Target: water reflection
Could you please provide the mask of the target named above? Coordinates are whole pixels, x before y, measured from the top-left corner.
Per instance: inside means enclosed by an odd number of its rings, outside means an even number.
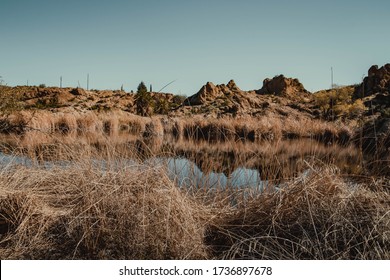
[[[144,163],[150,166],[162,165],[163,167],[167,168],[170,179],[175,181],[180,187],[211,188],[241,188],[245,187],[258,188],[263,189],[265,182],[261,180],[258,170],[251,169],[240,167],[235,170],[227,177],[224,173],[212,172],[204,173],[195,163],[185,158],[161,157],[149,158]],[[32,166],[38,164],[42,167],[47,168],[51,168],[55,166],[60,166],[65,168],[72,163],[68,161],[46,161],[38,163],[25,156],[12,156],[0,153],[0,165],[4,168],[17,165]],[[92,163],[96,166],[98,166],[104,169],[109,168],[107,162],[103,160],[98,160],[94,159]],[[133,166],[137,163],[133,160],[130,159],[125,161],[122,160],[115,164],[119,167],[124,165]],[[113,168],[112,163],[110,163],[110,167]]]
[[[263,182],[260,178],[259,172],[257,170],[240,167],[235,170],[228,176],[223,173],[212,172],[206,173],[202,172],[194,162],[184,158],[168,158],[166,160],[170,178],[174,180],[182,187],[194,187],[201,188],[205,187],[212,188],[240,188],[245,187],[258,188],[262,188]]]
[[[128,139],[120,143],[98,142],[68,146],[63,147],[55,144],[37,146],[32,153],[23,153],[19,156],[9,155],[0,152],[0,164],[4,166],[12,164],[39,165],[48,168],[55,166],[65,167],[79,160],[80,155],[86,154],[92,161],[93,165],[104,170],[111,168],[120,168],[124,166],[133,166],[139,163],[145,163],[150,166],[163,165],[168,171],[169,177],[177,182],[180,187],[215,188],[243,188],[248,187],[262,190],[269,187],[282,184],[287,180],[301,175],[308,167],[308,161],[311,165],[322,164],[329,164],[337,166],[343,174],[358,174],[360,167],[359,154],[354,146],[325,145],[309,139],[291,140],[287,141],[252,143],[221,143],[213,144],[204,142],[153,140],[153,137],[149,137],[146,142],[139,139]]]

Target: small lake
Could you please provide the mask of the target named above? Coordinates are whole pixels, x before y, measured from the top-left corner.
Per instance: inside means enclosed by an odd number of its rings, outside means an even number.
[[[205,187],[214,188],[240,188],[244,187],[259,188],[263,188],[266,183],[260,179],[260,174],[257,170],[240,167],[235,170],[228,176],[223,173],[211,172],[205,173],[193,162],[188,159],[182,158],[164,157],[157,157],[145,160],[145,164],[153,166],[160,165],[168,169],[168,175],[170,179],[175,181],[180,187],[192,187],[201,188]],[[37,163],[27,157],[21,156],[13,156],[2,153],[0,153],[0,165],[4,168],[16,165],[32,166],[38,164],[45,168],[50,168],[54,166],[66,166],[72,163],[68,161],[49,161]],[[105,165],[104,161],[97,160],[94,162],[104,167]],[[133,160],[128,160],[126,164],[133,165],[137,163]],[[120,164],[125,163],[121,159]]]
[[[131,166],[144,163],[148,166],[160,166],[167,169],[168,176],[181,187],[210,188],[227,188],[231,189],[248,188],[259,190],[274,186],[280,186],[285,181],[306,173],[310,165],[326,165],[330,164],[338,167],[343,174],[355,174],[359,164],[358,153],[353,146],[343,147],[335,145],[331,146],[325,146],[315,141],[296,140],[298,141],[284,141],[272,144],[266,143],[255,143],[248,145],[228,145],[204,143],[197,144],[185,142],[179,144],[174,142],[161,143],[153,153],[134,160],[134,152],[131,152],[137,145],[131,143],[124,146],[118,156],[109,161],[110,166],[117,163],[119,168],[124,165]],[[7,166],[18,165],[32,166],[37,165],[44,168],[51,168],[56,165],[65,167],[72,164],[72,159],[44,157],[38,161],[22,155],[14,156],[0,151],[0,164],[3,168]],[[107,168],[107,161],[97,152],[92,162],[103,169]],[[56,149],[56,145],[51,145],[49,152]]]

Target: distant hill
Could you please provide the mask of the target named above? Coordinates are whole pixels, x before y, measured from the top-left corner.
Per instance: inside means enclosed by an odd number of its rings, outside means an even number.
[[[362,84],[322,90],[311,94],[298,79],[286,77],[282,75],[264,79],[262,87],[256,90],[243,91],[232,79],[226,84],[215,85],[211,81],[202,86],[198,92],[189,97],[177,96],[170,93],[160,93],[152,92],[148,93],[149,101],[145,103],[147,115],[158,114],[163,114],[171,116],[187,116],[195,114],[207,117],[238,116],[274,116],[282,118],[290,117],[295,118],[303,117],[324,119],[330,121],[338,119],[354,119],[362,115],[390,117],[390,63],[379,68],[376,64],[370,68]],[[137,114],[136,94],[118,90],[87,90],[80,88],[65,88],[38,86],[23,86],[11,87],[1,86],[2,90],[22,104],[24,109],[32,109],[52,111],[59,111],[74,110],[82,112],[91,110],[98,111],[122,110],[130,113]]]

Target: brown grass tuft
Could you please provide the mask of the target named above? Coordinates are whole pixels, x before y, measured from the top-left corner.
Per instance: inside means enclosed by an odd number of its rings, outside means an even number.
[[[0,243],[0,259],[179,259],[206,258],[206,253],[203,238],[202,208],[191,201],[168,179],[162,169],[136,165],[129,168],[122,168],[106,166],[95,166],[88,164],[48,169],[36,168],[18,168],[2,173],[0,179],[2,184],[0,205],[1,221],[3,232]]]
[[[353,185],[344,180],[332,170],[328,168],[311,170],[310,174],[286,185],[276,192],[261,194],[253,198],[238,210],[225,213],[209,229],[206,243],[210,245],[213,253],[219,258],[232,259],[360,259],[388,259],[390,250],[390,215],[388,208],[389,194],[372,192],[367,190],[361,186]]]

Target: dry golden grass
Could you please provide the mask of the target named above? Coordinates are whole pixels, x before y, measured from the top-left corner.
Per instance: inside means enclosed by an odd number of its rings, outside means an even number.
[[[366,184],[360,185],[351,183],[341,177],[336,170],[329,167],[312,169],[308,176],[304,176],[287,184],[277,192],[259,194],[236,210],[222,214],[209,229],[206,243],[211,246],[213,252],[218,258],[229,259],[390,259],[390,215],[389,206],[390,196],[388,190],[381,188],[375,192],[368,190]]]
[[[180,189],[168,176],[164,167],[140,164],[115,156],[109,161],[96,161],[95,157],[85,154],[84,157],[67,164],[20,166],[11,165],[0,168],[0,259],[221,259],[389,259],[390,233],[389,191],[385,181],[363,181],[359,184],[341,176],[336,168],[329,166],[314,168],[306,175],[284,183],[279,191],[249,192],[244,190]]]
[[[159,259],[186,259],[203,258],[207,256],[203,240],[205,225],[206,211],[183,194],[167,177],[161,168],[136,165],[125,166],[85,163],[80,162],[75,165],[47,169],[40,167],[14,167],[2,170],[0,177],[1,192],[0,199],[0,220],[1,230],[0,259]]]
[[[199,116],[195,116],[189,119],[175,119],[172,126],[169,130],[179,139],[182,135],[186,140],[204,140],[211,143],[237,140],[253,142],[264,141],[275,141],[283,139],[293,139],[308,138],[315,139],[323,143],[339,143],[344,145],[348,143],[352,135],[352,131],[347,126],[337,126],[333,124],[317,120],[307,118],[295,119],[290,118],[284,119],[268,116],[258,117],[223,118],[217,119],[213,118],[209,119],[202,118]]]
[[[68,109],[69,111],[54,112],[44,111],[24,111],[16,113],[7,117],[10,123],[16,125],[24,122],[26,131],[37,131],[48,134],[51,133],[59,133],[63,135],[66,135],[77,132],[78,135],[88,134],[89,133],[114,135],[121,131],[125,131],[132,134],[137,134],[142,133],[145,127],[146,123],[150,122],[150,119],[142,117],[121,111],[111,111],[107,113],[97,113],[92,111],[80,112]]]
[[[335,143],[346,145],[350,143],[352,133],[350,129],[321,121],[306,118],[298,119],[292,119],[288,118],[283,120],[279,117],[266,116],[262,117],[216,118],[205,119],[200,116],[195,116],[191,118],[141,117],[123,111],[97,112],[90,111],[80,112],[69,109],[68,111],[55,112],[41,111],[22,111],[9,116],[5,120],[11,129],[7,135],[18,135],[14,139],[18,142],[14,146],[26,148],[30,150],[39,145],[56,143],[59,137],[64,144],[78,142],[82,138],[89,143],[105,142],[107,138],[117,143],[126,141],[129,136],[138,137],[147,142],[152,138],[155,140],[162,137],[173,136],[174,140],[199,141],[205,141],[211,144],[232,143],[243,142],[247,143],[270,142],[274,143],[280,140],[310,138],[329,145]]]
[[[342,149],[333,143],[348,144],[350,136],[349,129],[314,120],[285,120],[269,117],[265,118],[207,119],[196,117],[191,119],[145,118],[122,112],[115,113],[41,112],[20,112],[18,116],[10,116],[10,122],[25,124],[27,128],[19,134],[15,132],[2,136],[3,149],[12,154],[27,154],[35,160],[31,166],[0,166],[0,259],[211,259],[216,258],[237,259],[389,259],[390,243],[389,192],[387,179],[362,177],[359,181],[343,176],[331,163],[355,164],[356,150],[349,146]],[[260,171],[262,178],[270,181],[271,187],[262,193],[250,190],[179,188],[168,176],[164,168],[140,163],[144,158],[158,155],[169,151],[174,156],[201,157],[201,169],[214,168],[219,164],[221,171],[238,166],[252,167]],[[309,145],[303,142],[282,141],[286,138],[309,138],[325,144]],[[68,160],[46,165],[41,164],[45,160]],[[163,142],[170,135],[176,141]]]
[[[86,112],[82,113],[74,111],[56,113],[44,111],[23,111],[15,115],[8,116],[8,121],[14,126],[22,122],[24,126],[21,133],[9,133],[0,135],[2,144],[2,150],[6,149],[8,151],[35,156],[38,154],[48,159],[50,155],[46,151],[64,147],[63,145],[67,146],[82,147],[89,150],[94,147],[100,150],[105,146],[109,146],[109,150],[117,150],[117,146],[125,147],[133,144],[145,131],[147,124],[152,122],[157,123],[149,118],[144,118],[121,111],[116,112],[104,113]],[[60,152],[56,154],[69,155],[70,154]],[[83,153],[82,148],[79,152]]]

